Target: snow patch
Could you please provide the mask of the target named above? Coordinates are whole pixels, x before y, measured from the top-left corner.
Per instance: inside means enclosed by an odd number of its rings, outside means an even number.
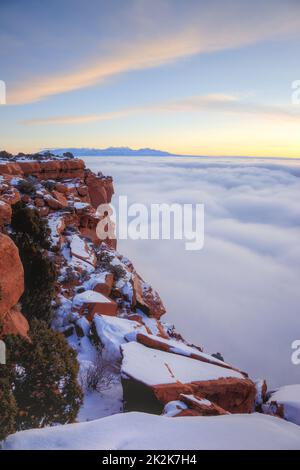
[[[243,375],[233,370],[227,369],[211,364],[198,361],[198,360],[146,347],[138,343],[132,342],[121,345],[123,355],[123,359],[121,371],[123,376],[133,378],[147,385],[152,386],[160,384],[169,384],[178,381],[184,383],[190,383],[194,381],[200,381],[215,380],[229,377],[233,378],[244,379]]]
[[[182,417],[174,418],[134,412],[118,414],[89,422],[22,431],[8,437],[2,446],[6,450],[125,450],[157,450],[161,449],[170,450],[217,449],[224,450],[300,450],[300,427],[277,418],[256,413],[248,415],[231,415],[204,417]]]

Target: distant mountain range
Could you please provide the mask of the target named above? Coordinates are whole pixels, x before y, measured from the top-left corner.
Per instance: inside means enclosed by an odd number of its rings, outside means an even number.
[[[62,154],[67,152],[71,152],[74,156],[78,157],[89,156],[170,156],[175,155],[168,152],[153,149],[149,148],[145,148],[134,150],[128,147],[109,147],[105,149],[87,148],[67,148],[45,149],[55,154]]]

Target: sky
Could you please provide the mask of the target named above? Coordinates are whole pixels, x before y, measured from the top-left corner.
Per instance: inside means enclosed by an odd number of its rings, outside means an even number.
[[[187,251],[184,240],[118,240],[118,250],[132,261],[138,273],[158,291],[167,309],[167,314],[161,319],[175,325],[176,329],[186,339],[212,353],[220,352],[226,361],[246,371],[253,378],[262,378],[267,380],[269,390],[283,385],[299,383],[300,365],[294,365],[291,360],[293,341],[299,339],[300,324],[299,305],[300,250],[299,246],[300,232],[299,222],[300,160],[274,160],[249,158],[145,157],[90,157],[85,159],[87,166],[93,170],[113,175],[116,193],[112,201],[118,213],[118,196],[128,196],[128,208],[131,203],[144,203],[150,212],[150,204],[159,203],[204,203],[204,247],[197,251]],[[129,223],[135,218],[130,216]]]
[[[6,105],[0,105],[0,147],[12,152],[37,150],[41,148],[129,146],[133,148],[150,147],[181,154],[239,156],[300,157],[300,105],[292,102],[292,83],[300,79],[299,57],[300,35],[300,2],[296,0],[209,0],[112,0],[108,2],[100,0],[54,0],[48,3],[37,0],[0,0],[0,79],[6,83]]]

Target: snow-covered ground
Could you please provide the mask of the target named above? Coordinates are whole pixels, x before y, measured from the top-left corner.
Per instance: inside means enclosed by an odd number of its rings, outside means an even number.
[[[3,446],[6,450],[18,450],[37,449],[48,450],[61,449],[92,450],[109,449],[113,450],[136,449],[150,450],[157,449],[174,450],[179,449],[262,449],[275,450],[279,449],[300,450],[300,427],[277,418],[260,414],[242,415],[231,415],[212,417],[191,417],[173,418],[142,413],[126,413],[107,417],[95,421],[20,432],[8,437]]]
[[[264,407],[265,412],[272,412],[273,404],[275,401],[278,405],[282,405],[283,407],[284,418],[300,426],[300,384],[296,385],[289,385],[279,388],[276,392],[272,393],[270,398]]]

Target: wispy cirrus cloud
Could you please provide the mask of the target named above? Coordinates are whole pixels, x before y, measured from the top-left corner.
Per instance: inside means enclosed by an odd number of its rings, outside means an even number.
[[[53,117],[29,119],[21,122],[22,124],[29,125],[64,125],[83,124],[100,121],[106,121],[129,117],[134,115],[156,113],[193,113],[210,112],[241,115],[245,115],[260,117],[265,117],[276,120],[296,122],[300,121],[300,113],[298,108],[273,106],[250,102],[244,99],[242,95],[231,95],[219,93],[215,93],[202,96],[195,96],[177,100],[160,103],[149,106],[134,107],[120,110],[97,114],[56,116]]]
[[[283,8],[282,3],[275,0],[256,4],[255,8],[247,2],[230,0],[226,5],[225,11],[223,2],[215,0],[208,5],[191,1],[181,18],[179,13],[174,19],[174,9],[171,2],[164,2],[168,7],[161,10],[159,15],[154,16],[152,9],[148,23],[145,19],[150,3],[144,2],[145,8],[139,8],[139,13],[135,19],[135,26],[130,33],[130,25],[123,25],[127,29],[126,40],[119,38],[115,41],[112,34],[111,41],[107,40],[107,50],[91,54],[88,48],[86,52],[86,59],[76,66],[45,74],[39,74],[35,70],[33,77],[24,82],[18,83],[9,90],[8,103],[13,104],[23,104],[39,101],[51,96],[97,85],[111,78],[125,73],[164,65],[192,55],[213,52],[231,48],[238,48],[259,42],[299,32],[300,28],[300,6],[291,1],[288,8]],[[94,46],[100,41],[95,30],[94,35],[93,51],[98,48]],[[140,31],[144,26],[146,31]]]

